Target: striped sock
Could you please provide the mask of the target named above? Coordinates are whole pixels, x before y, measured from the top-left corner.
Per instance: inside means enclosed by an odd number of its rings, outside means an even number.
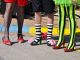
[[[41,24],[35,24],[36,32],[36,36],[35,41],[38,42],[41,38]]]
[[[52,36],[53,24],[47,24],[48,30],[47,37],[47,41],[50,41],[52,38]]]

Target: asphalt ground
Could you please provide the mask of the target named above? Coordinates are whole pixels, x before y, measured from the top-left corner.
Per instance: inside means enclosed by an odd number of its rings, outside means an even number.
[[[75,60],[80,60],[80,42],[76,42],[76,44],[75,51],[71,52],[64,52],[64,48],[63,48],[56,50],[51,48],[53,47],[48,47],[46,44],[46,40],[43,41],[41,45],[35,46],[31,46],[27,41],[28,39],[32,37],[33,36],[31,36],[27,33],[23,33],[24,37],[25,43],[23,43],[21,44],[17,42],[17,34],[15,33],[10,33],[10,39],[13,43],[13,45],[11,46],[4,45],[2,42],[2,39],[3,33],[0,33],[0,60],[72,60],[70,59]],[[54,37],[56,37],[55,35]],[[67,46],[67,43],[66,44]]]

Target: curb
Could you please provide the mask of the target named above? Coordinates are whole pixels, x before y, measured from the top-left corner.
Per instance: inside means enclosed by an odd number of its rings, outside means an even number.
[[[12,24],[10,27],[9,32],[17,32],[18,30],[18,28],[16,24]],[[29,32],[29,26],[27,25],[23,25],[23,27],[22,31],[25,32]],[[4,25],[0,24],[0,32],[4,32]]]
[[[30,27],[29,32],[33,37],[35,34],[35,27]],[[53,28],[53,30],[52,34],[55,35],[59,35],[59,29],[57,28]],[[68,28],[66,28],[64,32],[64,35],[69,35],[70,33],[70,29]],[[41,32],[47,32],[48,28],[47,30],[47,27],[42,27],[41,30]],[[76,30],[76,34],[79,33],[80,33],[80,28],[77,28]]]
[[[35,34],[35,27],[32,27],[28,25],[23,25],[23,27],[22,31],[26,33],[26,32],[30,33],[30,35],[34,36]],[[17,32],[18,30],[18,28],[16,24],[12,24],[10,27],[9,32]],[[55,35],[59,35],[59,29],[57,28],[53,28],[53,30],[52,34]],[[70,32],[69,28],[66,28],[64,33],[65,35],[69,35],[70,33]],[[0,26],[0,32],[4,32],[4,27],[1,23]],[[41,30],[43,32],[47,32],[47,27],[42,27]],[[80,32],[80,28],[77,28],[76,31],[76,33],[79,33]]]

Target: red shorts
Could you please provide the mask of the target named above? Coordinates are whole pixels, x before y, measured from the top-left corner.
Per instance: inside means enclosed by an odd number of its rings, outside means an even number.
[[[8,3],[12,3],[16,2],[18,5],[19,6],[26,6],[28,4],[28,0],[4,0],[4,2]]]

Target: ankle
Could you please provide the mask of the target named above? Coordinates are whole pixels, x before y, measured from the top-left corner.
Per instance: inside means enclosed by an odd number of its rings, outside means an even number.
[[[22,34],[18,34],[18,38],[21,38],[19,37],[23,38],[23,35]]]
[[[5,36],[1,39],[9,40],[9,37],[7,36]]]

